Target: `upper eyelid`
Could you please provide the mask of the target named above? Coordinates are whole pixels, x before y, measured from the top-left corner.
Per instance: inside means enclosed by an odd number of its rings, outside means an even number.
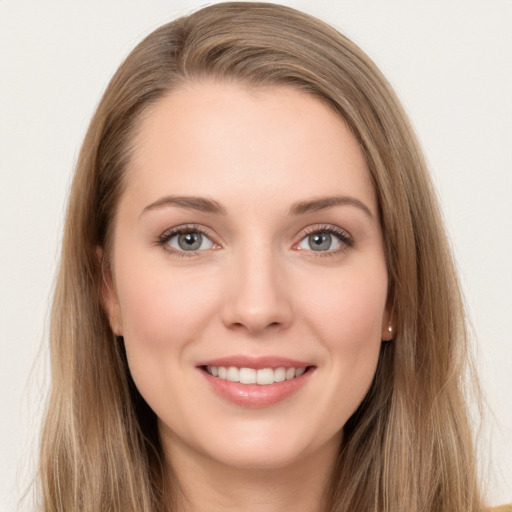
[[[301,232],[305,232],[308,234],[316,232],[327,231],[331,230],[343,232],[349,234],[347,230],[333,224],[314,224],[306,227],[301,230]]]
[[[345,229],[333,224],[323,224],[321,225],[311,225],[303,229],[302,232],[297,235],[297,241],[293,244],[292,248],[297,250],[302,241],[312,234],[326,232],[330,233],[336,237],[342,245],[341,247],[333,250],[319,251],[315,251],[311,249],[300,248],[301,252],[303,251],[307,254],[314,254],[315,257],[321,257],[334,256],[342,253],[354,246],[354,237]]]
[[[296,234],[296,238],[300,238],[298,239],[301,240],[305,237],[310,235],[314,233],[318,233],[326,231],[336,234],[343,235],[352,241],[353,237],[349,231],[339,226],[332,224],[317,224],[315,225],[311,225],[304,228]]]
[[[192,257],[213,248],[203,249],[198,249],[189,251],[176,248],[171,246],[168,242],[177,236],[189,232],[196,232],[209,239],[211,243],[217,246],[219,245],[209,233],[209,229],[206,229],[202,226],[191,224],[185,224],[169,228],[163,232],[158,236],[155,244],[167,252],[176,256]]]
[[[169,228],[164,231],[158,236],[158,240],[163,243],[175,236],[185,232],[192,232],[196,231],[209,238],[214,243],[218,245],[225,245],[221,237],[211,228],[207,226],[195,224],[184,224]],[[352,241],[353,238],[349,231],[339,226],[332,224],[312,224],[301,229],[294,237],[295,242],[292,244],[295,245],[311,234],[327,231],[334,234],[335,236],[338,235]],[[222,241],[219,243],[219,239]]]
[[[199,225],[193,224],[185,224],[172,227],[167,229],[162,232],[159,237],[161,239],[170,237],[186,232],[198,232],[210,238],[214,235],[211,234],[211,228]]]

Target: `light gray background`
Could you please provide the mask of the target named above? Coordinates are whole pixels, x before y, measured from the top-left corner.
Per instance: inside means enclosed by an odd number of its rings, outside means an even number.
[[[512,2],[505,0],[396,1],[345,0],[289,1],[282,2],[323,18],[353,39],[376,61],[396,89],[412,119],[426,153],[443,206],[475,332],[478,365],[490,409],[479,437],[485,480],[492,505],[512,501],[512,98]],[[56,266],[66,193],[82,137],[100,95],[121,60],[142,37],[166,21],[206,4],[201,1],[150,1],[68,2],[0,0],[0,391],[1,407],[0,436],[0,511],[13,510],[34,469],[39,417],[48,378],[44,345],[49,301]]]

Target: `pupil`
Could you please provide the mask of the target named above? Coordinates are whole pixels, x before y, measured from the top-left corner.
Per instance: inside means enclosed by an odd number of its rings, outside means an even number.
[[[197,250],[201,245],[202,238],[201,234],[197,233],[187,233],[179,236],[179,246],[183,249],[188,251],[193,250]]]
[[[331,235],[326,233],[320,234],[317,233],[309,236],[309,244],[312,250],[319,251],[324,250],[328,250],[331,245]]]

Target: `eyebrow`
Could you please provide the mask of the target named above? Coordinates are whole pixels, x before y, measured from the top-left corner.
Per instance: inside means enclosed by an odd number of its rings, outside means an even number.
[[[148,205],[142,210],[141,215],[149,211],[171,206],[208,213],[223,215],[227,214],[226,210],[221,204],[214,200],[200,197],[188,196],[165,196]],[[374,216],[368,207],[361,201],[355,198],[348,196],[327,196],[305,201],[300,201],[293,204],[290,208],[288,214],[291,215],[303,215],[308,213],[322,211],[337,206],[342,206],[346,205],[358,208],[373,220]]]
[[[289,215],[301,215],[313,212],[322,211],[337,206],[342,206],[346,205],[355,207],[361,210],[374,221],[374,216],[369,208],[360,200],[349,196],[337,196],[328,196],[306,201],[300,201],[293,204],[289,210]]]
[[[173,206],[186,209],[222,215],[226,215],[226,210],[216,201],[211,199],[189,196],[165,196],[148,205],[142,210],[141,215],[149,211],[166,207]]]

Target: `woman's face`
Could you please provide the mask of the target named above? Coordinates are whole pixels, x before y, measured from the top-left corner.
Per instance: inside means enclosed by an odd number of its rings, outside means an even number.
[[[381,341],[388,335],[389,316],[386,307],[388,281],[376,197],[363,154],[347,127],[331,109],[315,98],[290,87],[250,88],[237,84],[203,80],[176,91],[156,103],[142,120],[115,223],[111,268],[105,295],[113,330],[124,337],[129,366],[138,389],[157,416],[166,454],[189,454],[234,467],[279,467],[336,453],[345,423],[364,398],[375,373]]]

